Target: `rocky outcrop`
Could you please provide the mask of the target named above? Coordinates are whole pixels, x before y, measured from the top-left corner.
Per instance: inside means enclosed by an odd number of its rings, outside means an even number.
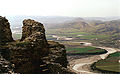
[[[12,34],[10,29],[10,25],[8,21],[5,17],[0,16],[0,44],[4,44],[4,43],[13,41]]]
[[[66,56],[66,51],[64,45],[60,44],[57,42],[51,41],[47,41],[45,35],[45,30],[43,24],[40,23],[30,19],[23,21],[23,28],[22,37],[20,41],[19,40],[12,42],[9,43],[4,46],[0,47],[3,49],[10,49],[7,51],[10,51],[10,56],[5,58],[9,58],[10,63],[12,64],[12,68],[13,68],[15,73],[28,74],[75,74],[73,73],[67,69],[67,64],[68,64]]]
[[[36,32],[40,32],[44,34],[43,37],[44,35],[43,39],[46,40],[45,35],[45,30],[43,24],[40,23],[30,19],[26,20],[24,20],[23,23],[23,28],[22,26],[23,29],[21,41],[23,41],[23,40]]]

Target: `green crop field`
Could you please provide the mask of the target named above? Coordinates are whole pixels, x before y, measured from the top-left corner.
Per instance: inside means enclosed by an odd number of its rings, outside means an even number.
[[[89,33],[83,32],[74,32],[69,34],[75,35],[79,35],[80,34],[85,35]]]
[[[86,53],[90,54],[88,53],[94,53],[92,54],[97,53],[105,52],[105,50],[103,49],[92,47],[88,46],[86,47],[80,48],[76,48],[66,49],[68,53],[72,53],[81,54],[88,54]]]
[[[111,54],[107,57],[109,58],[110,57],[120,57],[120,52],[115,52],[117,53]]]
[[[78,39],[83,39],[87,40],[96,39],[107,39],[111,36],[103,34],[99,34],[99,35],[86,32],[82,32],[77,29],[73,29],[69,28],[71,29],[50,29],[46,31],[47,35],[54,35],[61,36],[70,37]],[[48,37],[47,39],[49,39]],[[82,36],[79,36],[80,35]]]
[[[120,56],[120,52],[115,52],[117,53],[110,54],[107,58],[103,60],[98,60],[100,61],[96,62],[94,66],[98,69],[100,70],[112,72],[120,72],[120,62],[119,64]]]
[[[109,37],[109,35],[85,35],[80,38],[92,39],[96,38],[100,39]]]

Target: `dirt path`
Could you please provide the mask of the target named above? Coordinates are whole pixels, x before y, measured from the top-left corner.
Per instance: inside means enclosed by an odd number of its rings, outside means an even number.
[[[73,70],[78,74],[97,74],[99,73],[95,73],[91,71],[90,70],[90,65],[95,62],[96,62],[101,59],[105,59],[109,54],[117,52],[118,49],[106,47],[101,47],[93,46],[95,47],[104,49],[108,51],[107,53],[99,55],[95,55],[90,57],[79,59],[71,61],[70,63],[72,70]]]

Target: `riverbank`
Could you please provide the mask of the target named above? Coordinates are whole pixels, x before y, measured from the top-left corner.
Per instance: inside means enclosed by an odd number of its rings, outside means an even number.
[[[94,64],[92,63],[99,61],[97,60],[105,59],[108,55],[116,52],[120,50],[119,49],[106,47],[92,46],[94,47],[101,48],[107,50],[108,52],[104,54],[96,55],[95,55],[88,57],[83,58],[75,59],[69,62],[70,66],[70,69],[77,73],[78,74],[96,74],[96,72],[94,72],[92,71],[90,66],[92,65],[90,64]],[[99,73],[97,73],[97,74],[98,74]]]

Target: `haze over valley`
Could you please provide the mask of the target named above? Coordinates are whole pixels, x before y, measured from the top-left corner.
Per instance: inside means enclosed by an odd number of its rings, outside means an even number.
[[[102,46],[102,44],[108,46],[112,47],[116,47],[119,48],[119,43],[120,37],[119,39],[120,31],[120,17],[104,17],[106,18],[100,17],[67,17],[63,16],[65,17],[59,16],[8,16],[8,18],[11,24],[11,28],[13,33],[13,37],[16,39],[19,39],[21,37],[22,31],[22,19],[26,19],[31,18],[40,22],[44,24],[45,24],[46,31],[47,37],[47,39],[57,40],[57,37],[56,39],[52,36],[54,35],[58,36],[63,37],[63,41],[64,39],[64,37],[73,38],[72,40],[77,41],[81,41],[79,40],[86,41],[90,41],[94,43],[94,42],[99,45],[99,42]]]
[[[120,74],[120,0],[2,0],[0,6],[0,74]]]

